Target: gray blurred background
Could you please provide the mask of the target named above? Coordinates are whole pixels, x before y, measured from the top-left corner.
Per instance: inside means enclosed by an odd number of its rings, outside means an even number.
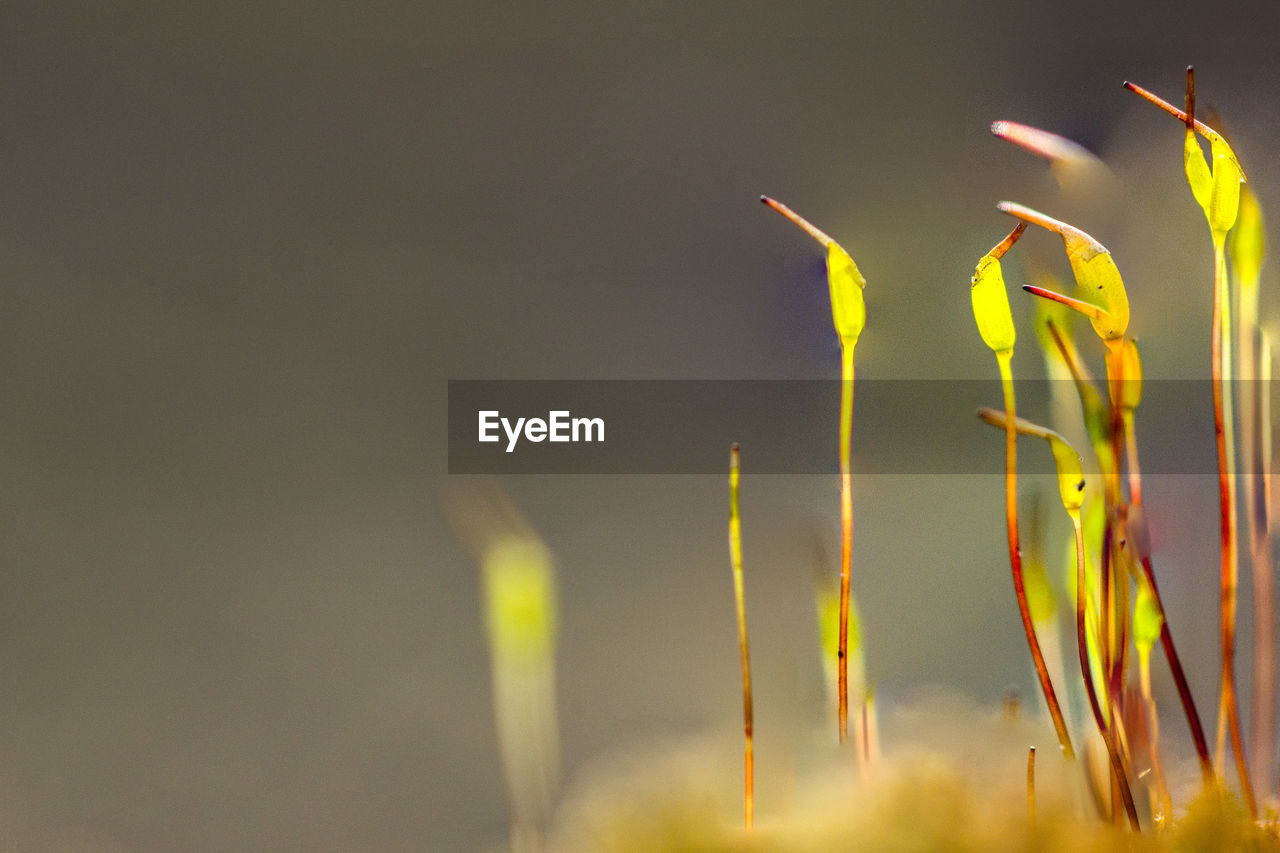
[[[1075,218],[1112,249],[1127,280],[1148,375],[1185,378],[1208,374],[1211,263],[1207,230],[1181,178],[1179,126],[1120,88],[1130,78],[1178,99],[1186,63],[1199,66],[1201,100],[1223,113],[1266,212],[1280,212],[1277,12],[1238,4],[1112,4],[658,3],[632,7],[579,1],[550,4],[6,3],[0,13],[0,777],[0,848],[12,850],[466,850],[502,843],[507,828],[475,568],[442,521],[447,378],[830,378],[840,370],[817,247],[755,200],[763,191],[783,199],[844,243],[867,277],[868,328],[857,353],[860,376],[986,378],[996,367],[973,327],[966,287],[974,264],[1010,227],[993,203],[1007,197]],[[566,768],[647,738],[730,727],[740,706],[722,477],[542,477],[502,483],[558,557],[562,608],[559,696]],[[855,574],[871,673],[886,712],[922,685],[944,685],[986,704],[1033,685],[1003,555],[1000,478],[881,478],[857,485]],[[752,478],[746,447],[743,507],[762,752],[798,719],[826,722],[810,601],[816,539],[836,553],[836,478]],[[1207,719],[1216,678],[1213,484],[1169,481],[1146,489],[1158,560],[1176,634]],[[1000,117],[1067,134],[1108,158],[1118,178],[1109,204],[1087,207],[1062,196],[1042,163],[988,134]],[[1066,274],[1056,239],[1033,233],[1023,243]],[[1016,370],[1035,376],[1039,359],[1025,331]],[[959,411],[956,430],[981,428]]]

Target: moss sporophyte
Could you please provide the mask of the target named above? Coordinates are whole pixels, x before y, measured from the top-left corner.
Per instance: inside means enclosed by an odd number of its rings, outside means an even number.
[[[1262,211],[1226,136],[1195,117],[1194,78],[1188,69],[1184,110],[1133,84],[1125,85],[1183,123],[1182,163],[1176,165],[1203,211],[1213,247],[1211,364],[1217,461],[1217,591],[1218,657],[1216,761],[1211,751],[1160,592],[1148,529],[1136,415],[1143,401],[1143,367],[1137,344],[1129,334],[1131,304],[1116,259],[1097,238],[1062,219],[1008,200],[996,207],[1020,222],[979,260],[970,275],[970,299],[979,339],[996,356],[1003,404],[978,414],[1003,434],[1005,543],[1014,597],[1047,718],[1024,720],[1031,738],[1055,738],[1056,754],[997,739],[985,746],[984,759],[1001,768],[996,783],[969,756],[955,769],[917,753],[879,757],[875,701],[866,684],[864,644],[852,593],[854,351],[866,321],[865,277],[842,245],[792,210],[767,196],[760,200],[812,236],[824,250],[834,331],[841,347],[838,447],[840,562],[817,587],[820,658],[835,689],[839,784],[820,786],[812,810],[758,796],[744,560],[741,454],[736,443],[729,449],[728,535],[734,613],[738,635],[743,731],[742,820],[729,820],[710,800],[625,795],[612,798],[593,789],[588,805],[551,820],[546,804],[556,776],[554,708],[550,704],[555,620],[550,554],[503,499],[460,526],[485,571],[495,705],[512,809],[512,840],[522,850],[867,849],[1278,850],[1274,598],[1270,510],[1270,344],[1261,322],[1258,294],[1265,242]],[[1018,333],[1002,264],[1031,224],[1061,237],[1066,264],[1027,260],[1030,281],[1021,288],[1036,297],[1035,336],[1053,391],[1051,429],[1018,416],[1012,363]],[[1018,436],[1031,453],[1046,445],[1056,469],[1057,493],[1071,526],[1060,600],[1039,548],[1057,513],[1030,512],[1031,546],[1025,558],[1019,528]],[[1251,736],[1241,727],[1235,660],[1239,549],[1236,492],[1242,488],[1254,575]],[[1072,140],[1009,120],[991,125],[994,134],[1048,161],[1063,191],[1083,172],[1110,174],[1100,159]],[[1152,652],[1160,644],[1196,756],[1190,775],[1171,759],[1153,687]],[[1057,635],[1058,613],[1072,617],[1077,659],[1068,665]],[[1071,322],[1077,313],[1087,319],[1097,340],[1075,341]],[[942,711],[964,716],[960,731],[988,726],[972,711]],[[1145,354],[1179,344],[1150,337]],[[1095,382],[1088,363],[1102,363],[1105,388]],[[1236,441],[1248,476],[1237,483]],[[1225,772],[1225,749],[1229,741],[1235,772]],[[896,706],[886,720],[917,712]],[[847,745],[853,695],[854,744]],[[966,429],[963,412],[956,412],[956,430]],[[964,271],[946,274],[958,286]]]

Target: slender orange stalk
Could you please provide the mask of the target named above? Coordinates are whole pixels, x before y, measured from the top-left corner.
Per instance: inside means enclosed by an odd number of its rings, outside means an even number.
[[[1144,576],[1150,587],[1161,614],[1161,642],[1195,746],[1203,777],[1208,781],[1214,779],[1214,771],[1201,719],[1176,647],[1159,591],[1147,542],[1145,522],[1141,510],[1141,480],[1131,411],[1125,420],[1128,449],[1130,486],[1137,519],[1132,516],[1135,510],[1131,507],[1130,526],[1131,532],[1136,529],[1140,535],[1130,537],[1131,541],[1139,542],[1138,552]],[[1048,321],[1049,330],[1072,375],[1087,413],[1091,401],[1099,398],[1082,367],[1054,322]],[[1099,462],[1113,469],[1119,466],[1119,458],[1112,459],[1113,446],[1099,449]],[[1053,296],[1046,292],[1040,295]]]
[[[1220,589],[1221,599],[1221,641],[1222,669],[1220,689],[1219,744],[1223,719],[1229,732],[1243,799],[1251,819],[1256,817],[1256,804],[1249,776],[1241,732],[1235,687],[1235,627],[1238,587],[1238,559],[1236,551],[1237,522],[1234,495],[1235,479],[1227,434],[1228,423],[1223,384],[1225,372],[1230,370],[1230,362],[1225,360],[1224,337],[1229,335],[1230,325],[1224,251],[1221,240],[1215,240],[1215,276],[1214,319],[1212,347],[1213,357],[1214,425],[1218,455],[1221,547],[1222,552]]]
[[[1153,817],[1158,827],[1165,827],[1172,818],[1172,803],[1160,757],[1159,734],[1159,718],[1151,686],[1150,667],[1150,654],[1157,632],[1152,632],[1153,622],[1161,619],[1159,608],[1150,592],[1150,587],[1139,589],[1137,604],[1135,608],[1135,644],[1138,654],[1140,695],[1144,710],[1140,725],[1145,726],[1147,747],[1150,757],[1152,779],[1155,795],[1152,805]]]
[[[1073,759],[1075,754],[1060,705],[1047,668],[1030,613],[1024,582],[1018,531],[1017,504],[1016,408],[1011,366],[1012,350],[996,353],[1001,375],[1006,417],[1006,471],[1005,482],[1006,504],[1006,522],[1009,556],[1016,600],[1033,662],[1064,756]]]
[[[984,341],[996,355],[1002,384],[1006,421],[1006,472],[1005,477],[1007,537],[1012,578],[1020,616],[1036,672],[1064,755],[1073,759],[1074,752],[1064,717],[1053,686],[1036,633],[1026,594],[1019,543],[1017,507],[1016,412],[1011,364],[1016,334],[999,260],[1025,231],[1026,223],[1020,223],[1016,228],[979,261],[973,276],[970,293],[978,329]]]
[[[1034,824],[1036,819],[1035,798],[1035,766],[1036,748],[1033,746],[1028,749],[1026,778],[1028,817],[1030,823]]]
[[[828,235],[783,204],[767,196],[761,196],[761,201],[799,227],[824,246],[828,253],[827,266],[834,325],[841,342],[842,368],[839,443],[841,490],[841,592],[838,640],[838,730],[840,743],[846,742],[848,729],[848,627],[850,607],[853,518],[852,506],[851,445],[854,374],[854,350],[865,321],[865,308],[862,295],[865,280],[848,254]]]
[[[1082,525],[1079,512],[1071,512],[1076,546],[1077,569],[1076,578],[1076,618],[1077,640],[1082,676],[1091,712],[1108,751],[1114,781],[1123,803],[1132,828],[1136,831],[1140,828],[1124,765],[1110,724],[1100,704],[1093,680],[1087,649],[1085,555]]]
[[[1113,404],[1120,413],[1128,462],[1128,474],[1131,504],[1128,508],[1126,530],[1128,543],[1136,555],[1160,621],[1160,639],[1188,721],[1205,781],[1213,780],[1214,772],[1200,719],[1176,650],[1156,580],[1150,553],[1149,537],[1143,509],[1141,475],[1136,437],[1134,412],[1140,400],[1142,384],[1141,364],[1136,346],[1132,340],[1126,340],[1122,346],[1122,356],[1117,360],[1123,374],[1116,379]]]
[[[1239,182],[1244,178],[1239,166],[1220,134],[1195,119],[1194,71],[1187,67],[1186,112],[1169,107],[1153,95],[1132,86],[1126,86],[1184,121],[1187,131],[1185,160],[1188,180],[1209,221],[1214,249],[1214,291],[1212,329],[1212,378],[1214,397],[1214,424],[1218,458],[1221,554],[1220,584],[1221,670],[1217,756],[1221,762],[1224,729],[1229,730],[1243,800],[1251,818],[1256,816],[1256,802],[1248,772],[1238,712],[1234,670],[1238,572],[1233,421],[1230,399],[1224,394],[1224,383],[1231,382],[1231,316],[1225,257],[1225,240],[1237,214]],[[1214,151],[1213,168],[1211,174],[1193,145],[1192,132],[1197,131],[1211,140]]]
[[[843,348],[842,355],[841,399],[839,423],[839,447],[841,530],[841,552],[840,625],[838,655],[839,733],[842,742],[847,736],[848,698],[848,627],[851,592],[851,575],[853,520],[851,460],[851,439],[854,398],[854,353],[852,348]]]
[[[730,495],[729,546],[734,585],[743,688],[744,762],[744,823],[747,828],[753,827],[754,797],[753,711],[749,649],[742,564],[741,529],[739,506],[740,447],[735,442],[730,449],[729,477]]]

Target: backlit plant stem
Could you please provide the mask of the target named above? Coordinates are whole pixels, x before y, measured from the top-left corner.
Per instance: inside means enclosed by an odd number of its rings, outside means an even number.
[[[743,689],[744,765],[744,825],[748,828],[753,827],[754,798],[753,709],[749,648],[742,563],[741,528],[739,508],[740,450],[738,444],[733,444],[730,451],[729,483],[730,491],[730,514],[728,531],[731,566],[733,576]]]
[[[1151,769],[1159,805],[1158,824],[1167,825],[1172,819],[1172,803],[1159,754],[1159,719],[1151,687],[1150,668],[1150,648],[1139,647],[1139,683],[1142,699],[1145,706],[1149,745],[1152,765]]]
[[[841,550],[840,611],[838,657],[839,729],[841,742],[847,737],[848,697],[848,629],[851,589],[851,575],[853,519],[851,457],[851,441],[855,377],[854,352],[851,348],[842,348],[842,371],[839,425],[839,461],[841,488]],[[861,752],[864,762],[867,757],[865,738]]]
[[[1059,702],[1052,684],[1031,617],[1024,584],[1018,529],[1017,510],[1016,407],[1011,365],[1012,349],[996,353],[1001,377],[1006,417],[1006,473],[1005,480],[1007,537],[1014,589],[1020,615],[1037,675],[1064,755],[1068,758],[1074,758],[1074,751]]]
[[[1214,779],[1214,771],[1202,723],[1174,641],[1160,593],[1146,541],[1145,520],[1141,520],[1134,526],[1140,526],[1140,542],[1137,549],[1144,575],[1149,585],[1161,618],[1160,639],[1193,740],[1203,775],[1206,781]],[[1123,408],[1122,412],[1129,465],[1129,478],[1132,503],[1131,513],[1136,511],[1142,519],[1142,499],[1141,476],[1132,408]],[[1088,410],[1090,399],[1096,398],[1096,393],[1056,324],[1049,320],[1048,325],[1049,331],[1078,388],[1083,408]],[[1099,452],[1099,461],[1106,467],[1110,457],[1105,453]]]
[[[1222,668],[1216,750],[1217,764],[1223,764],[1224,728],[1230,732],[1242,794],[1250,818],[1256,817],[1256,806],[1241,737],[1234,676],[1236,600],[1238,581],[1238,563],[1236,551],[1235,465],[1232,410],[1229,397],[1224,394],[1224,384],[1232,379],[1230,301],[1226,274],[1225,241],[1238,216],[1239,186],[1245,179],[1233,152],[1220,134],[1195,118],[1194,70],[1188,66],[1186,82],[1186,111],[1180,110],[1146,90],[1127,82],[1124,86],[1182,121],[1185,127],[1184,162],[1188,184],[1206,214],[1214,246],[1214,291],[1212,327],[1212,375],[1214,398],[1214,423],[1218,458],[1221,553],[1220,586],[1220,613]],[[1197,132],[1211,142],[1212,164],[1207,166],[1193,135]]]
[[[865,307],[862,290],[866,282],[850,255],[828,235],[783,204],[767,196],[762,196],[761,201],[809,234],[827,250],[827,268],[834,327],[840,341],[842,356],[842,388],[840,422],[840,451],[842,546],[841,571],[841,593],[837,659],[838,727],[840,743],[846,742],[848,729],[848,629],[851,589],[852,519],[851,435],[852,425],[854,369],[854,352],[857,340],[865,324]]]
[[[1252,791],[1242,739],[1235,688],[1234,662],[1238,580],[1238,561],[1236,547],[1237,523],[1235,500],[1234,444],[1230,431],[1232,427],[1231,408],[1224,392],[1224,382],[1230,382],[1231,364],[1229,348],[1223,345],[1230,335],[1230,308],[1227,287],[1224,240],[1214,234],[1214,318],[1212,347],[1215,432],[1218,453],[1221,551],[1221,649],[1222,661],[1218,737],[1218,755],[1221,762],[1224,723],[1230,735],[1244,801],[1251,817],[1256,816],[1256,803]]]
[[[1237,330],[1241,452],[1248,470],[1244,480],[1244,512],[1249,534],[1252,577],[1253,618],[1251,724],[1251,761],[1255,773],[1265,773],[1272,761],[1275,742],[1275,600],[1269,514],[1270,443],[1266,431],[1271,413],[1264,383],[1258,381],[1267,369],[1262,362],[1265,345],[1258,321],[1260,272],[1265,248],[1265,231],[1259,204],[1247,185],[1241,185],[1237,218],[1228,238],[1227,251],[1233,291],[1237,294],[1239,309]]]
[[[1137,831],[1139,827],[1135,806],[1122,759],[1110,724],[1100,705],[1093,680],[1087,647],[1086,630],[1086,599],[1085,554],[1082,523],[1078,511],[1071,513],[1076,545],[1077,570],[1075,615],[1076,619],[1077,641],[1082,675],[1090,708],[1109,755],[1113,777],[1119,792],[1132,828]]]
[[[1034,824],[1036,819],[1035,798],[1035,762],[1036,748],[1033,746],[1028,749],[1026,780],[1028,815],[1029,823]]]

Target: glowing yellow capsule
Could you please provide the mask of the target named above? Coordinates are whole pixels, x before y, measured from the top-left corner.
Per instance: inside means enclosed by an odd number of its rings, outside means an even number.
[[[1265,249],[1264,222],[1258,200],[1246,183],[1241,188],[1237,221],[1230,235],[1228,246],[1232,266],[1241,285],[1246,288],[1256,288]]]
[[[524,537],[507,537],[495,541],[485,553],[482,561],[486,596],[486,620],[494,654],[505,662],[549,660],[554,648],[557,623],[554,579],[549,552],[535,539]]]
[[[1188,182],[1196,200],[1207,212],[1210,204],[1213,187],[1213,178],[1209,166],[1206,162],[1193,129],[1187,128],[1184,138],[1184,168]]]
[[[1083,504],[1085,492],[1085,480],[1080,456],[1066,440],[1056,433],[1049,433],[1048,437],[1056,465],[1060,495],[1065,509],[1070,513],[1078,513]]]
[[[1133,632],[1134,641],[1139,650],[1149,652],[1160,638],[1163,622],[1161,610],[1149,585],[1142,575],[1138,572],[1138,589],[1134,609]]]
[[[1111,254],[1091,239],[1075,241],[1064,236],[1069,260],[1080,290],[1105,310],[1108,316],[1089,318],[1096,333],[1105,340],[1115,340],[1123,338],[1129,321],[1129,307],[1123,281]]]
[[[1055,431],[1020,417],[1015,417],[1014,422],[1015,429],[1018,433],[1043,439],[1049,442],[1055,461],[1061,498],[1068,513],[1077,513],[1083,504],[1085,489],[1085,480],[1080,456],[1063,436]],[[978,410],[979,417],[991,426],[1001,429],[1006,429],[1007,419],[1006,413],[987,407],[983,407]]]
[[[827,270],[834,325],[843,347],[853,347],[865,324],[866,313],[863,292],[866,282],[853,260],[838,244],[833,241],[828,245]]]
[[[1024,288],[1039,295],[1059,301],[1088,316],[1095,331],[1105,342],[1122,339],[1129,323],[1129,307],[1123,281],[1109,251],[1093,237],[1080,229],[1020,204],[1004,201],[996,206],[1002,211],[1061,235],[1078,288],[1077,297],[1071,297],[1031,286]]]
[[[985,343],[996,353],[1013,349],[1016,336],[1010,305],[999,260],[988,254],[981,259],[975,270],[971,286],[971,300],[978,329]]]
[[[1036,624],[1040,625],[1053,621],[1057,614],[1057,600],[1044,567],[1039,561],[1026,558],[1023,563],[1024,575],[1024,588],[1031,617]]]
[[[782,203],[767,196],[761,196],[761,201],[802,229],[828,250],[827,270],[834,325],[843,349],[851,352],[865,324],[865,306],[862,290],[866,286],[866,281],[849,255],[831,237]]]
[[[1216,136],[1211,142],[1213,164],[1212,175],[1213,179],[1211,199],[1207,212],[1211,230],[1216,234],[1225,236],[1235,224],[1238,215],[1240,196],[1240,187],[1244,178],[1237,161],[1226,142]]]

